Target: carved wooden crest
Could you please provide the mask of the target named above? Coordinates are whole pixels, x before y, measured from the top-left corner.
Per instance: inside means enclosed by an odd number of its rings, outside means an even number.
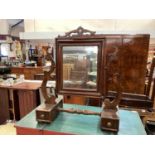
[[[79,27],[76,29],[65,33],[65,35],[61,37],[69,37],[76,36],[89,35],[95,35],[96,32],[95,31],[91,31],[83,28],[84,27],[79,26],[81,27]],[[57,36],[60,37],[62,36]]]

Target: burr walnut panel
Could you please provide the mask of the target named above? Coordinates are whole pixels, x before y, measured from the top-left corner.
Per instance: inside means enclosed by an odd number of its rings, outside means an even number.
[[[106,47],[105,46],[106,56],[106,63],[108,68],[108,76],[109,78],[114,71],[119,73],[121,77],[121,83],[123,88],[123,92],[130,93],[140,94],[144,94],[145,81],[146,71],[146,67],[148,52],[149,39],[149,35],[129,35],[123,36],[111,38],[107,38],[105,43]],[[109,82],[108,90],[112,90],[114,89],[112,84],[110,83]]]
[[[138,94],[143,94],[144,92],[145,83],[146,71],[146,67],[148,52],[148,48],[149,38],[147,37],[141,36],[143,37],[127,38],[128,37],[123,38],[123,47],[121,53],[121,68],[122,84],[123,86],[127,93],[128,92]]]

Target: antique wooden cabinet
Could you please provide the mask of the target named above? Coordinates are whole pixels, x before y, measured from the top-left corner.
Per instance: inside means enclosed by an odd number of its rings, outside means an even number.
[[[28,82],[24,82],[22,83],[17,85],[13,87],[13,96],[15,112],[15,119],[18,120],[20,119],[37,107],[40,103],[40,99],[39,88],[41,87],[41,83]]]
[[[121,34],[95,34],[91,31],[90,35],[81,35],[83,34],[82,30],[79,30],[78,34],[72,34],[77,32],[68,33],[64,36],[60,36],[56,38],[56,50],[57,64],[56,69],[57,91],[59,93],[70,95],[83,95],[88,97],[99,98],[102,96],[109,96],[109,98],[113,98],[115,95],[115,89],[113,85],[110,81],[113,74],[117,72],[120,76],[120,82],[122,86],[123,92],[123,97],[121,101],[120,105],[130,107],[147,107],[147,108],[152,106],[152,101],[150,101],[148,96],[144,93],[147,59],[150,34],[137,34],[133,35]]]
[[[40,98],[39,89],[41,86],[41,82],[21,82],[23,83],[16,84],[12,86],[4,86],[0,85],[0,123],[3,123],[10,119],[11,120],[19,120],[31,111],[37,107],[40,103]]]

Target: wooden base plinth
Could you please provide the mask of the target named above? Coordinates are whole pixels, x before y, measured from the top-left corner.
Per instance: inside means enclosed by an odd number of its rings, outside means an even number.
[[[118,132],[119,128],[119,117],[116,111],[114,110],[104,110],[106,111],[102,111],[101,116],[101,128],[102,130],[111,131]]]
[[[60,112],[56,109],[59,107],[61,107],[62,109],[63,105],[63,99],[62,97],[58,97],[55,101],[55,104],[43,104],[37,107],[36,112],[36,120],[39,122],[51,123],[57,116],[59,113]]]

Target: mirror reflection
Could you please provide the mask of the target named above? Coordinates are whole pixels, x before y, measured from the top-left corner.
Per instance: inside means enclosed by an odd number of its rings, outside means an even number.
[[[63,88],[80,89],[87,89],[96,90],[97,88],[97,64],[98,46],[63,46],[62,50],[63,56]]]

